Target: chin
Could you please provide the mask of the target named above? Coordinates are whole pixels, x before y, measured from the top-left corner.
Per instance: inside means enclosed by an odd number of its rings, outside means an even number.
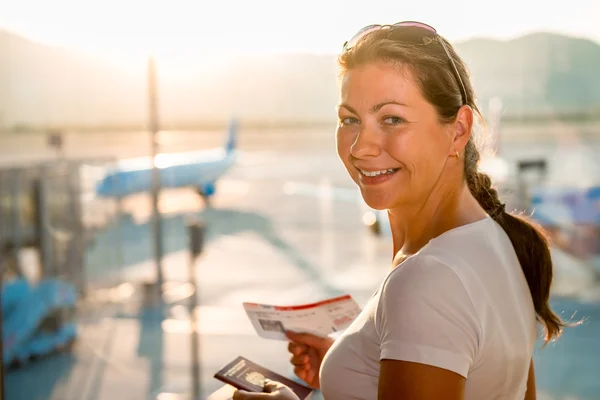
[[[375,210],[386,210],[392,207],[395,202],[391,201],[389,198],[387,199],[383,196],[376,196],[369,193],[365,193],[361,191],[363,200],[367,206]]]

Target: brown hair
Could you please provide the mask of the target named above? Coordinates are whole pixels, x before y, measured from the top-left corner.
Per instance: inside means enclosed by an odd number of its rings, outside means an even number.
[[[464,103],[460,85],[456,77],[449,59],[440,41],[443,41],[458,70],[466,91],[467,102],[482,122],[483,118],[474,100],[475,96],[466,65],[449,42],[437,34],[433,41],[425,40],[421,43],[405,40],[398,40],[395,36],[401,37],[401,29],[375,31],[364,38],[351,49],[341,54],[338,59],[342,74],[349,69],[372,62],[386,62],[409,68],[414,75],[425,99],[435,107],[442,123],[454,122],[458,111]],[[559,337],[565,324],[550,308],[549,300],[553,271],[548,239],[542,229],[524,217],[506,212],[489,176],[477,170],[480,155],[472,135],[464,150],[464,176],[470,190],[482,207],[506,232],[514,248],[522,268],[530,290],[538,320],[544,326],[546,342]]]

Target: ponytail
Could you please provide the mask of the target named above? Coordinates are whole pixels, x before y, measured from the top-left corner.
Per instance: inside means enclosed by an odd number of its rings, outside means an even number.
[[[549,305],[549,300],[553,274],[553,265],[550,252],[549,241],[542,228],[520,215],[513,215],[505,211],[505,206],[499,199],[497,190],[492,187],[490,176],[477,171],[477,163],[472,163],[467,161],[478,161],[479,155],[473,143],[469,142],[465,152],[465,176],[469,189],[482,207],[504,230],[512,243],[528,284],[533,301],[538,320],[543,326],[545,333],[545,341],[548,342],[559,337],[565,325],[563,321],[552,311]],[[477,160],[467,160],[473,157]]]

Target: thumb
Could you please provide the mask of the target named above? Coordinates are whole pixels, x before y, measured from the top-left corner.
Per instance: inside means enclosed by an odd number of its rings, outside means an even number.
[[[264,382],[264,392],[268,393],[272,393],[285,387],[286,386],[281,383],[267,379]]]
[[[290,331],[285,331],[287,338],[293,342],[300,344],[304,344],[311,347],[318,348],[328,348],[330,344],[329,340],[326,338],[318,336],[308,333],[298,333]]]

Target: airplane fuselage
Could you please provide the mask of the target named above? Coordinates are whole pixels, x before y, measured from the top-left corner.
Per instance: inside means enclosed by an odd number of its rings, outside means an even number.
[[[212,195],[212,189],[216,181],[228,171],[235,163],[237,156],[235,149],[226,153],[223,149],[216,149],[202,152],[178,154],[161,154],[157,156],[156,163],[159,173],[161,188],[170,188],[194,187],[205,195]],[[152,159],[138,159],[121,162],[114,170],[108,172],[96,187],[96,194],[101,197],[123,197],[133,194],[152,191]]]

